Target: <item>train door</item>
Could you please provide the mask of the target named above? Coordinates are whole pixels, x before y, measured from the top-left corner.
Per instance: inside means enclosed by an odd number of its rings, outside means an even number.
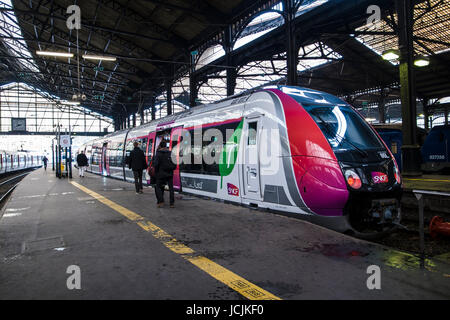
[[[260,116],[252,117],[246,118],[244,129],[245,134],[243,144],[244,142],[243,154],[244,158],[243,165],[243,171],[244,193],[243,197],[252,200],[261,200],[261,185],[259,157],[260,145],[260,137],[259,133],[261,128],[262,121]]]
[[[107,176],[108,174],[108,166],[107,161],[108,163],[107,154],[107,143],[104,143],[102,148],[101,161],[101,171],[102,175]]]
[[[155,150],[155,143],[156,132],[151,132],[148,137],[148,141],[146,155],[146,160],[149,167],[152,165],[152,161]],[[151,181],[151,178],[149,174],[146,174],[148,184],[154,183],[154,181]]]
[[[175,152],[177,159],[176,157],[177,166],[175,170],[174,171],[173,181],[174,189],[181,190],[180,168],[179,167],[179,154],[180,142],[182,134],[182,126],[178,127],[172,128],[170,143],[170,151]]]
[[[150,166],[155,150],[156,146],[155,141],[156,132],[151,132],[148,137],[148,143],[147,147],[146,156],[147,164]]]

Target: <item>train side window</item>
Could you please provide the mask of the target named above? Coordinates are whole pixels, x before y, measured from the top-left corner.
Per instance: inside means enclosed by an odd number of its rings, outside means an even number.
[[[141,150],[145,153],[146,153],[147,148],[147,144],[148,138],[142,138],[144,139],[140,139],[137,141],[141,144],[139,146]]]
[[[129,156],[131,151],[132,151],[134,147],[133,145],[133,141],[131,140],[127,142],[126,149],[125,148],[126,152],[126,156],[128,157]]]
[[[256,145],[257,143],[257,122],[252,122],[248,124],[248,145]]]

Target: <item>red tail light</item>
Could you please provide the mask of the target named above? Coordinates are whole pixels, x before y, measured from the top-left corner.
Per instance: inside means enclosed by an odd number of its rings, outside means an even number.
[[[354,189],[360,189],[362,185],[362,182],[359,176],[355,171],[351,170],[346,170],[345,173],[345,178],[349,186]]]

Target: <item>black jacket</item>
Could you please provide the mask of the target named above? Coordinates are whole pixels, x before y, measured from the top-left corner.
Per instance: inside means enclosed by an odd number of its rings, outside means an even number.
[[[88,166],[88,160],[85,154],[81,154],[82,153],[78,154],[78,155],[76,159],[78,166],[81,167]]]
[[[161,149],[157,151],[152,163],[152,165],[155,169],[155,174],[157,179],[162,179],[169,178],[173,177],[173,172],[176,168],[176,164],[173,163],[171,157],[171,152],[167,149]]]
[[[133,170],[133,171],[137,171],[147,169],[147,167],[146,158],[144,153],[139,147],[135,147],[130,153],[129,159],[128,160],[129,168]]]

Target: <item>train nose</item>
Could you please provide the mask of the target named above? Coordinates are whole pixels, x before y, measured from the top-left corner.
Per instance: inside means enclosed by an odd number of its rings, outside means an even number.
[[[302,198],[305,203],[314,213],[325,216],[341,216],[349,195],[346,184],[339,166],[336,161],[317,158],[305,157],[295,157],[295,161],[304,168],[307,168],[297,181]]]

